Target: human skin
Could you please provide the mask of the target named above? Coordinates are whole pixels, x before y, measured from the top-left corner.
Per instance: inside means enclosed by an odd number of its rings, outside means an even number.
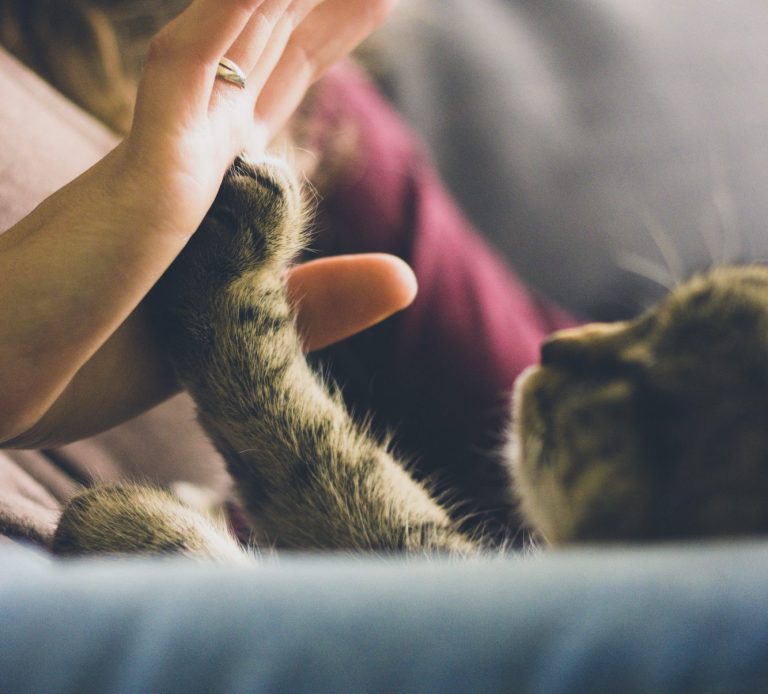
[[[7,447],[45,447],[67,442],[101,431],[134,416],[178,390],[140,302],[196,230],[214,198],[226,168],[242,150],[257,159],[299,103],[308,86],[379,23],[391,8],[395,0],[196,0],[153,40],[138,95],[133,127],[124,141],[93,167],[45,201],[27,217],[0,236],[0,420],[0,443]],[[374,255],[319,260],[292,269],[288,288],[297,301],[299,322],[309,349],[322,347],[372,324],[408,304],[416,293],[415,280],[407,265],[390,256]],[[223,54],[236,61],[247,74],[247,88],[242,90],[214,77],[217,64]]]

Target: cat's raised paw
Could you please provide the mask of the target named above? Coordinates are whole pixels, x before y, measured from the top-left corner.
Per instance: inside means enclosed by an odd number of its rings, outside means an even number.
[[[210,216],[222,223],[233,236],[230,240],[240,261],[247,259],[252,266],[270,264],[286,265],[300,251],[303,229],[303,209],[300,185],[293,171],[282,160],[266,159],[255,164],[239,157],[225,177],[219,194],[210,212]]]
[[[207,298],[256,271],[278,278],[303,245],[304,219],[300,183],[286,163],[272,159],[253,163],[239,157],[227,173],[215,201],[202,223],[162,282],[158,293],[164,293],[166,306],[177,306],[180,301],[200,308]]]

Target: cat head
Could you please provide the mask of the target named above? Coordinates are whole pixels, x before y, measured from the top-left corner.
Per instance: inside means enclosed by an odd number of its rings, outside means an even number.
[[[555,333],[541,348],[541,364],[526,371],[516,382],[511,460],[513,477],[524,517],[547,541],[648,540],[768,533],[768,267],[723,268],[696,277],[674,290],[658,307],[629,322],[597,324]]]

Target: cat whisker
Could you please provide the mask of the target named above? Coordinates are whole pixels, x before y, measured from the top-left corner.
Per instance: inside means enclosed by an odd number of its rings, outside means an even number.
[[[666,268],[655,262],[636,253],[625,251],[619,251],[615,257],[615,264],[626,271],[649,280],[667,290],[671,290],[678,284],[679,280]]]
[[[703,215],[702,226],[702,233],[710,251],[714,264],[721,265],[733,262],[741,256],[744,250],[742,237],[738,232],[737,213],[733,198],[732,189],[728,184],[724,165],[711,149],[709,155],[709,167],[711,183],[711,215]],[[705,233],[709,229],[709,239]]]
[[[723,252],[722,245],[718,239],[719,235],[719,226],[715,221],[712,216],[705,211],[701,216],[700,222],[698,226],[710,260],[708,267],[710,269],[723,264]]]
[[[654,216],[651,211],[646,208],[642,214],[642,218],[645,229],[655,244],[665,264],[669,274],[673,280],[673,286],[682,282],[685,278],[685,274],[684,265],[679,252],[671,234]]]
[[[308,176],[304,175],[302,178],[302,189],[309,200],[314,205],[318,204],[322,197],[316,186]]]
[[[292,146],[293,151],[300,153],[305,156],[317,162],[320,158],[317,152],[311,149],[297,146],[297,145]]]

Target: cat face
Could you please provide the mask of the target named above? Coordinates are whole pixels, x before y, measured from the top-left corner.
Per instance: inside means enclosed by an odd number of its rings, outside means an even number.
[[[722,268],[694,278],[672,292],[658,307],[632,321],[613,324],[596,324],[557,333],[541,347],[541,365],[527,370],[515,384],[512,473],[525,518],[549,542],[676,538],[768,532],[768,267]]]

